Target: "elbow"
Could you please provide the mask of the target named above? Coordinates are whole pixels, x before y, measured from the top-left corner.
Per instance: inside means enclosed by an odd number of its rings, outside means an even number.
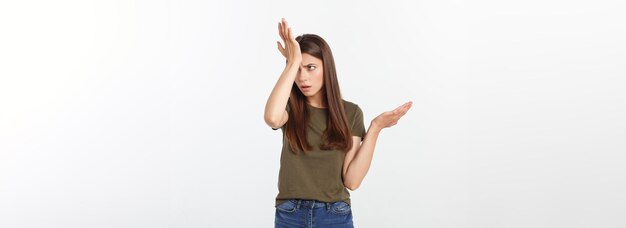
[[[269,126],[273,128],[277,128],[279,127],[278,125],[279,121],[278,119],[273,117],[269,115],[265,115],[264,118],[265,123]]]
[[[359,188],[360,184],[356,183],[344,182],[344,186],[350,190],[350,191],[354,191]]]

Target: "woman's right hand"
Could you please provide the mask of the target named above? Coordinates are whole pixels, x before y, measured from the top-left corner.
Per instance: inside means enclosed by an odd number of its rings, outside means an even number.
[[[292,30],[289,26],[286,20],[282,18],[278,26],[279,34],[281,38],[285,44],[285,48],[281,45],[280,41],[277,41],[278,49],[281,53],[287,60],[287,64],[295,64],[299,66],[302,60],[302,57],[299,44],[295,39],[294,35],[292,34]]]

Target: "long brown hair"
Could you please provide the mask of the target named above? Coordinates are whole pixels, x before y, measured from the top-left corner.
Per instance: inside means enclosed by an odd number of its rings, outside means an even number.
[[[322,144],[319,149],[325,150],[329,150],[333,149],[348,152],[352,147],[352,139],[347,117],[345,111],[344,102],[341,95],[336,73],[334,59],[330,48],[324,39],[317,35],[311,34],[304,34],[295,38],[300,45],[301,53],[306,53],[322,60],[323,66],[323,78],[324,84],[321,89],[323,96],[322,102],[328,106],[327,127],[322,136]],[[288,104],[290,109],[288,114],[289,116],[285,129],[286,135],[292,150],[296,155],[300,151],[306,152],[312,150],[312,146],[308,144],[306,131],[308,127],[309,119],[309,114],[306,107],[306,97],[302,93],[294,82],[290,95]]]

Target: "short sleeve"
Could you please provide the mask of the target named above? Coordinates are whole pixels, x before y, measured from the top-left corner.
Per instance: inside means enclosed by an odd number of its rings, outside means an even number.
[[[352,118],[352,122],[351,131],[353,136],[357,136],[361,137],[362,142],[366,133],[366,132],[364,124],[364,120],[363,113],[360,107],[357,105]]]

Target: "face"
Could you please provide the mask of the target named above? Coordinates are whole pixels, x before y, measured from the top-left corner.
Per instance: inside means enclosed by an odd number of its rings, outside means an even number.
[[[311,55],[306,53],[302,53],[302,62],[295,81],[301,92],[309,99],[317,99],[321,100],[321,90],[323,86],[324,82],[323,77],[323,67],[322,60],[315,57]]]

